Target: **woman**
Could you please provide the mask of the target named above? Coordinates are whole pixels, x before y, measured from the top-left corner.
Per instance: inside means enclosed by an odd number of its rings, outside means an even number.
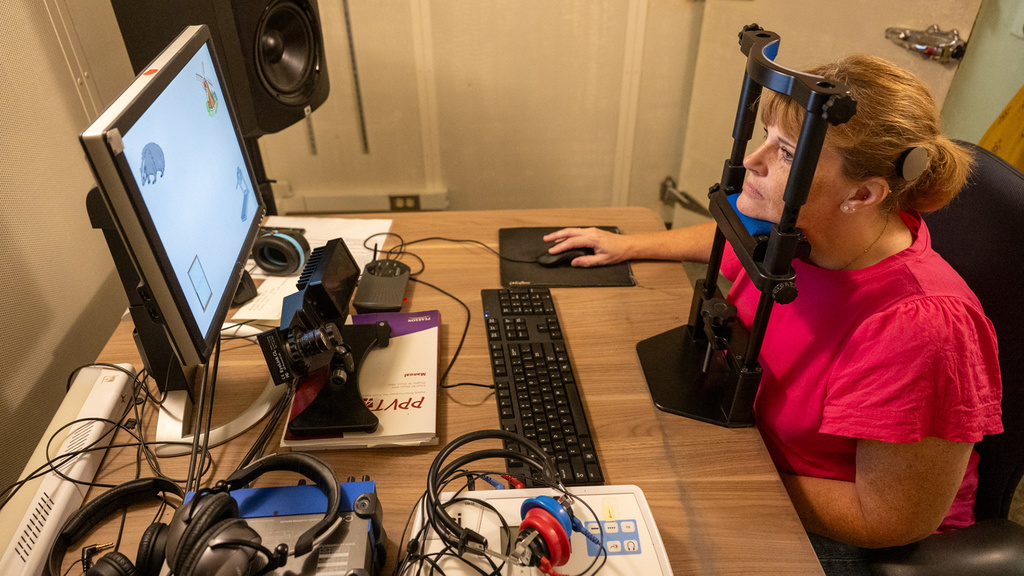
[[[919,214],[946,205],[963,186],[971,163],[968,153],[939,133],[937,109],[925,85],[916,77],[884,60],[858,55],[809,71],[847,85],[858,103],[858,113],[846,124],[829,128],[806,204],[801,210],[798,224],[812,246],[809,262],[794,261],[799,296],[793,303],[773,308],[760,360],[764,373],[754,408],[758,426],[807,531],[827,538],[811,537],[827,568],[825,547],[842,542],[841,553],[859,557],[864,549],[913,543],[934,532],[972,525],[978,458],[972,447],[983,435],[1000,432],[1001,389],[994,330],[967,285],[930,247],[929,233]],[[783,194],[804,111],[787,96],[766,92],[760,109],[767,137],[743,162],[748,173],[736,206],[747,217],[779,222],[783,210]],[[564,229],[544,238],[558,242],[550,252],[590,246],[595,254],[574,259],[573,266],[593,266],[640,258],[708,261],[715,225],[711,223],[657,234],[618,236],[591,229]],[[735,281],[728,298],[738,306],[740,318],[749,328],[759,293],[746,276],[731,247],[726,246],[722,274]],[[921,175],[901,173],[900,158],[917,146],[926,149],[929,163]]]

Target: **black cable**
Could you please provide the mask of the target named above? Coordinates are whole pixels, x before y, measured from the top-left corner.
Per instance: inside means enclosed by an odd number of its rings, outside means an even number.
[[[407,255],[416,259],[420,265],[420,269],[410,273],[410,280],[423,284],[447,296],[459,304],[466,311],[466,321],[459,343],[448,364],[439,379],[439,387],[445,389],[466,386],[477,387],[494,390],[494,384],[483,384],[467,382],[462,382],[455,384],[445,384],[448,374],[457,360],[465,341],[471,322],[472,315],[468,306],[459,298],[435,285],[416,277],[425,271],[425,263],[419,256],[405,249],[408,245],[431,240],[443,240],[447,241],[473,243],[483,246],[496,255],[500,255],[492,249],[479,241],[471,240],[457,240],[435,237],[421,239],[407,242],[399,234],[391,232],[382,232],[367,237],[363,242],[364,248],[369,249],[368,242],[374,237],[383,235],[396,237],[398,244],[387,251],[387,254],[397,260]],[[373,248],[376,254],[376,243]]]
[[[414,554],[408,549],[404,558],[400,554],[393,576],[401,576],[413,568],[414,563],[428,562],[433,570],[440,570],[440,561],[446,557],[460,560],[466,566],[482,574],[500,574],[505,564],[498,565],[487,555],[480,556],[490,564],[492,571],[489,573],[467,559],[457,554],[453,546],[442,537],[445,546],[439,551],[428,554]],[[471,471],[459,470],[440,484],[439,491],[443,492],[452,482],[466,478],[467,483],[454,492],[451,498],[441,504],[445,508],[459,502],[470,502],[490,510],[495,514],[505,534],[511,534],[509,522],[498,510],[484,500],[459,496],[463,491],[470,489],[468,480],[485,476],[499,476],[504,474],[496,471]],[[582,504],[592,521],[598,522],[600,549],[587,566],[577,573],[577,576],[592,575],[599,573],[608,561],[607,550],[604,545],[604,530],[594,509],[584,500],[574,495],[563,487],[551,487],[569,502],[569,507]],[[406,531],[413,515],[418,511],[425,516],[428,512],[428,508],[422,504],[426,500],[424,492],[417,506],[411,513],[406,525]],[[421,542],[425,540],[426,530],[431,528],[429,521],[422,519],[420,532],[412,536]],[[510,538],[501,554],[510,556],[513,543]],[[402,538],[398,542],[400,551],[405,534],[403,530]],[[566,535],[571,539],[571,532]]]
[[[200,473],[197,485],[202,482],[202,470],[205,459],[209,453],[209,442],[212,426],[212,418],[213,410],[216,394],[216,389],[219,366],[219,360],[221,349],[221,341],[219,332],[215,344],[214,359],[210,383],[209,406],[207,412],[207,417],[204,436],[203,434],[203,450],[200,457]],[[193,433],[198,434],[198,429]]]
[[[163,473],[160,467],[159,461],[154,451],[150,449],[145,440],[145,430],[144,421],[146,403],[145,399],[139,399],[139,390],[136,390],[133,399],[133,406],[135,414],[135,420],[138,430],[138,434],[134,435],[139,441],[139,453],[144,456],[151,470],[158,476],[170,480]],[[140,389],[144,391],[149,399],[154,400],[150,394],[144,380]]]
[[[63,576],[68,576],[73,568],[78,564],[83,562],[84,561],[80,558],[71,564],[68,569],[64,572]]]
[[[453,299],[465,310],[466,316],[466,320],[463,331],[458,344],[447,366],[439,379],[439,386],[442,388],[452,388],[462,386],[473,386],[494,389],[494,385],[488,385],[464,382],[456,384],[445,384],[445,381],[450,371],[454,365],[463,347],[471,322],[471,312],[468,306],[457,297],[442,289],[437,286],[415,277],[410,276],[411,280],[429,287]]]
[[[76,458],[83,450],[75,451],[66,455],[50,456],[55,438],[63,431],[79,424],[83,424],[87,422],[97,422],[109,424],[110,428],[103,431],[99,437],[84,448],[91,449],[108,436],[113,436],[117,429],[128,429],[122,423],[132,409],[136,407],[134,399],[137,395],[139,387],[143,385],[136,374],[120,366],[112,364],[100,363],[85,365],[75,369],[69,377],[69,383],[82,368],[94,366],[113,369],[124,373],[133,378],[133,401],[125,407],[125,411],[120,415],[117,421],[94,417],[77,419],[59,427],[51,436],[47,442],[44,453],[46,455],[49,471],[66,481],[81,483],[60,472],[59,467]],[[63,458],[62,464],[56,465],[52,464],[57,458]]]
[[[405,557],[402,556],[402,544],[411,525],[413,520],[413,516],[419,511],[421,516],[421,523],[420,530],[415,534],[410,534],[410,543],[416,539],[417,547],[427,534],[430,526],[426,518],[427,513],[427,509],[423,504],[425,501],[426,494],[424,491],[418,499],[416,505],[411,509],[401,535],[397,543],[399,550],[395,567],[391,575],[396,576],[404,573],[406,569],[404,566],[414,558],[424,558],[424,555],[414,554],[407,547]],[[459,475],[449,479],[439,487],[443,491],[449,483],[459,478]]]
[[[203,376],[198,392],[199,404],[192,428],[192,448],[185,491],[192,492],[198,488],[202,481],[201,471],[205,463],[205,458],[208,450],[209,430],[213,408],[213,400],[215,388],[217,362],[219,358],[220,346],[219,332],[215,347],[215,356],[212,373],[209,361],[203,367]],[[210,399],[208,404],[206,389],[208,382],[211,386]],[[200,436],[204,436],[202,455],[200,455]],[[206,413],[206,425],[204,434],[203,418]],[[200,471],[200,476],[196,476],[197,467]]]
[[[431,241],[442,241],[456,243],[474,244],[484,248],[502,260],[520,263],[536,263],[536,259],[525,260],[510,258],[501,254],[483,242],[471,239],[455,239],[443,237],[426,237],[406,242],[398,234],[391,232],[382,232],[369,236],[364,242],[364,248],[370,249],[366,244],[368,240],[377,236],[393,236],[399,239],[400,243],[388,251],[402,251],[408,246],[419,243]]]
[[[90,452],[137,447],[141,443],[147,446],[158,444],[157,442],[133,442],[124,444],[111,444],[104,446],[98,446],[94,444],[50,458],[22,479],[17,481],[1,490],[0,508],[7,504],[14,495],[27,483],[51,472],[66,481],[83,486],[103,488],[113,488],[117,485],[80,480],[66,475],[59,469],[70,461],[82,455]],[[138,441],[139,436],[119,423],[110,420],[97,418],[86,418],[67,423],[56,431],[50,441],[65,428],[87,421],[98,420],[112,424],[117,429],[123,430]],[[157,475],[171,482],[179,484],[185,483],[185,479],[173,479],[158,471]],[[162,443],[165,444],[186,444],[183,442],[175,443]],[[204,473],[209,471],[208,467]]]
[[[285,411],[290,405],[296,391],[298,379],[294,379],[287,385],[288,387],[277,403],[268,421],[260,435],[250,448],[237,467],[235,471],[241,470],[250,464],[253,460],[262,455],[266,445],[278,424]]]
[[[209,374],[210,365],[208,363],[203,366],[203,374],[200,385],[198,389],[198,405],[195,409],[195,414],[192,427],[193,434],[191,444],[190,460],[187,475],[187,479],[185,487],[185,492],[193,492],[198,486],[194,475],[197,463],[200,441],[200,435],[203,412],[206,408],[206,386]]]

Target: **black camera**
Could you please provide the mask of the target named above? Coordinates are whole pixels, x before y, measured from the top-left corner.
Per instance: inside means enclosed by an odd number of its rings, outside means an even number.
[[[349,303],[358,281],[359,268],[342,239],[336,239],[312,251],[308,262],[297,282],[298,291],[283,300],[280,327],[262,332],[257,338],[274,382],[279,385],[291,383],[323,367],[328,367],[326,380],[317,396],[306,409],[290,421],[288,430],[300,435],[305,435],[350,431],[374,431],[378,421],[362,401],[356,376],[358,370],[357,359],[362,359],[371,348],[388,346],[391,329],[386,322],[364,325],[345,325]]]
[[[313,251],[297,283],[297,292],[283,298],[280,328],[267,330],[257,337],[275,383],[280,384],[289,382],[327,364],[338,347],[343,345],[340,329],[347,317],[348,304],[358,280],[359,270],[351,254],[341,239],[335,239]]]

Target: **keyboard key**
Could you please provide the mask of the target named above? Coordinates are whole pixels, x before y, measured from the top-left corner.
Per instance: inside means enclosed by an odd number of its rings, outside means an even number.
[[[500,422],[503,429],[517,432],[537,443],[556,459],[559,476],[566,485],[602,485],[604,480],[577,386],[563,331],[550,290],[543,288],[525,289],[487,289],[481,291],[493,372],[495,377]],[[531,473],[521,462],[510,460],[505,463],[508,473],[524,477]],[[531,487],[535,485],[527,476],[525,484]]]

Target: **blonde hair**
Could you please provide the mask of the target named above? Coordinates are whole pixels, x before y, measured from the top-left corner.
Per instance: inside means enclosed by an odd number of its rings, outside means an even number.
[[[806,71],[847,86],[857,103],[857,112],[849,122],[828,128],[825,142],[838,150],[842,158],[844,175],[855,182],[876,176],[886,179],[891,191],[882,207],[895,212],[908,210],[931,211],[944,206],[960,191],[966,181],[972,160],[971,153],[941,134],[939,114],[929,89],[918,77],[888,61],[870,56],[854,55]],[[779,127],[786,134],[799,135],[804,113],[803,108],[789,97],[775,92],[765,91],[761,110],[763,123]],[[902,154],[913,147],[923,147],[928,151],[929,164],[924,173],[913,181],[906,181],[898,175],[896,167]]]

